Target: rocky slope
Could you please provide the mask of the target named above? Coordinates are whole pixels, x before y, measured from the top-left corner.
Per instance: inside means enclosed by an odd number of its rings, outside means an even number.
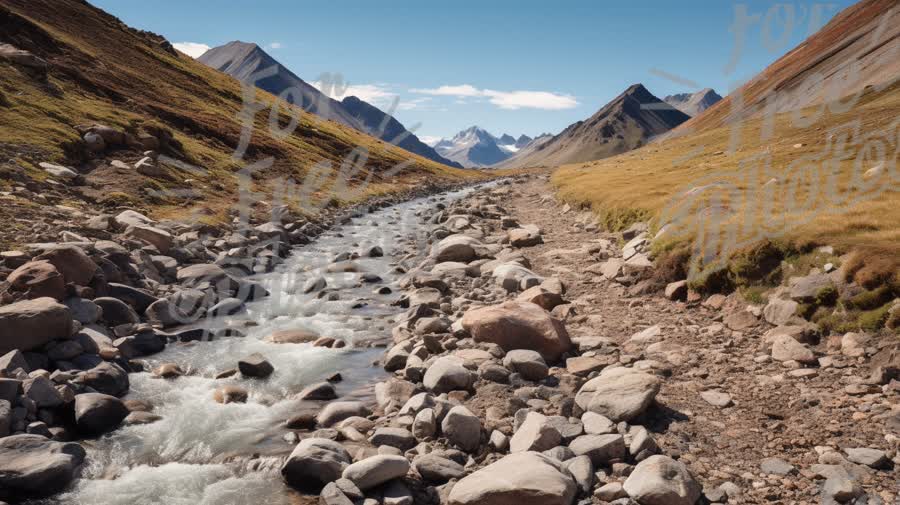
[[[0,22],[6,43],[0,46],[0,184],[2,194],[0,243],[19,245],[29,239],[58,239],[54,232],[86,210],[91,215],[104,208],[109,214],[126,207],[169,217],[199,217],[214,225],[227,220],[227,209],[236,202],[241,170],[261,160],[264,164],[253,171],[254,190],[266,196],[303,183],[318,163],[330,164],[331,170],[316,182],[323,188],[338,179],[340,166],[357,147],[368,151],[367,161],[348,183],[347,200],[359,199],[405,187],[477,176],[436,163],[343,126],[281,105],[274,115],[284,125],[291,123],[289,113],[301,116],[294,129],[284,136],[270,128],[269,120],[275,98],[260,90],[255,98],[263,107],[255,117],[242,119],[243,95],[240,82],[176,52],[164,38],[130,28],[117,19],[83,1],[8,1],[0,5]],[[321,207],[323,202],[291,202],[295,213],[305,206]],[[310,187],[306,193],[314,200],[323,194]],[[246,126],[246,146],[241,144]],[[269,212],[256,206],[254,212]]]
[[[663,101],[692,117],[697,116],[723,98],[712,89],[708,88],[692,93],[685,93],[666,96]]]
[[[589,118],[571,125],[557,135],[530,150],[525,150],[497,165],[503,167],[550,166],[601,159],[625,152],[644,145],[654,137],[670,130],[687,120],[689,116],[667,104],[653,95],[640,83],[631,86]]]

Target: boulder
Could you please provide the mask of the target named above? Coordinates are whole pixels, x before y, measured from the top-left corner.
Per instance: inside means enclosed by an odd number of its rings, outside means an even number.
[[[764,319],[771,324],[778,326],[787,324],[795,314],[799,304],[792,300],[784,300],[776,298],[772,298],[763,310]]]
[[[461,479],[465,474],[465,468],[460,464],[450,459],[446,458],[434,453],[430,453],[425,455],[419,456],[414,459],[412,465],[422,478],[426,482],[434,484],[442,484],[452,479]]]
[[[578,437],[570,443],[569,448],[578,456],[585,455],[589,457],[592,463],[596,466],[604,466],[609,464],[611,460],[623,459],[627,453],[627,449],[622,435],[616,434],[605,434],[603,435],[583,435]]]
[[[559,445],[562,440],[561,434],[545,415],[537,412],[529,412],[524,421],[515,432],[510,441],[510,451],[513,452],[535,451],[540,452],[548,450]]]
[[[495,283],[511,293],[529,289],[531,287],[540,285],[544,279],[534,272],[519,263],[513,262],[507,262],[494,267],[491,273]]]
[[[89,325],[98,321],[102,315],[102,309],[96,304],[91,301],[84,298],[72,297],[64,300],[63,304],[67,306],[72,314],[73,319],[85,325]]]
[[[544,360],[537,351],[522,349],[508,351],[503,360],[503,365],[510,370],[518,373],[526,379],[534,381],[540,381],[548,376],[549,368]]]
[[[118,397],[124,395],[129,389],[130,385],[128,375],[126,371],[116,364],[106,362],[102,362],[96,366],[82,373],[76,378],[76,382],[93,389],[98,392]]]
[[[463,478],[451,489],[448,499],[450,505],[572,505],[577,491],[577,485],[562,463],[542,454],[534,452],[522,452],[509,455]]]
[[[12,350],[0,357],[0,371],[10,375],[17,369],[21,369],[27,373],[31,371],[27,361],[21,351],[17,350]]]
[[[316,420],[319,426],[324,427],[329,427],[345,419],[356,416],[365,417],[371,414],[371,410],[363,403],[358,401],[336,401],[328,404],[318,414]]]
[[[772,345],[771,354],[773,359],[781,362],[788,361],[795,361],[806,364],[815,364],[817,360],[813,351],[803,344],[788,335],[781,334],[775,336],[772,340]]]
[[[461,262],[466,263],[475,259],[478,257],[478,250],[484,246],[476,239],[467,235],[458,234],[448,236],[436,244],[432,249],[432,255],[437,263],[448,262]]]
[[[129,411],[122,401],[113,396],[97,393],[86,393],[75,396],[75,419],[79,430],[84,433],[93,434],[102,434],[115,428],[128,416]]]
[[[615,422],[628,421],[644,412],[652,403],[659,391],[660,381],[656,376],[629,368],[620,368],[606,369],[597,377],[584,384],[578,392],[574,400],[583,410],[600,414]]]
[[[288,485],[300,489],[319,488],[340,478],[342,474],[352,460],[348,452],[340,443],[324,438],[309,438],[301,441],[288,457],[281,469],[282,477]]]
[[[415,416],[412,428],[412,432],[415,437],[420,440],[434,436],[437,429],[437,422],[434,409],[430,408],[426,408],[418,412]]]
[[[242,375],[247,377],[264,378],[269,376],[274,372],[274,368],[260,353],[254,353],[238,361],[238,368]]]
[[[41,261],[30,261],[15,269],[6,279],[9,284],[9,290],[21,293],[27,298],[32,299],[47,297],[57,300],[65,298],[65,280],[61,273],[48,261]]]
[[[135,310],[129,305],[118,298],[108,297],[98,297],[92,301],[102,309],[102,318],[108,325],[113,327],[125,324],[136,324],[140,322],[140,318]]]
[[[655,455],[639,462],[623,485],[625,492],[640,505],[694,505],[701,496],[701,487],[694,479],[684,464],[662,455]]]
[[[815,302],[817,298],[825,289],[834,288],[834,283],[830,275],[826,274],[814,274],[803,277],[794,277],[789,279],[790,292],[790,296],[792,300],[803,303]]]
[[[82,286],[87,286],[93,278],[98,267],[94,262],[81,248],[74,246],[57,246],[34,258],[37,260],[45,260],[52,264],[63,277],[66,283],[70,283]]]
[[[265,340],[272,343],[283,344],[289,344],[310,343],[316,341],[320,336],[320,335],[312,331],[300,328],[288,329],[277,330],[268,335]]]
[[[430,391],[438,394],[448,392],[455,390],[466,390],[470,388],[474,382],[474,374],[464,367],[464,361],[458,357],[452,356],[443,356],[430,365],[426,371],[423,381],[424,386]]]
[[[528,302],[541,306],[545,310],[550,311],[555,307],[565,303],[560,293],[548,290],[542,285],[528,288],[517,296],[517,301]]]
[[[417,443],[416,439],[410,431],[404,428],[388,427],[383,427],[377,429],[368,440],[376,447],[385,445],[399,449],[402,451],[406,451],[414,447]]]
[[[539,306],[529,302],[510,301],[497,305],[484,307],[467,311],[462,319],[462,327],[469,332],[477,342],[489,342],[497,344],[506,351],[521,349],[528,349],[539,352],[544,359],[551,362],[557,361],[561,355],[572,349],[572,344],[563,323],[553,317],[545,310]]]
[[[71,482],[77,469],[85,459],[86,453],[78,443],[64,443],[52,441],[40,435],[20,434],[0,439],[0,498],[11,499],[20,499],[26,496],[46,496],[60,491]]]
[[[467,452],[476,452],[480,445],[481,431],[481,420],[463,405],[458,405],[450,409],[447,413],[442,422],[442,433],[448,440],[452,444]]]
[[[173,236],[167,231],[157,227],[145,225],[131,225],[125,231],[125,235],[147,243],[155,247],[160,253],[165,254],[169,252],[173,244]]]
[[[534,226],[525,226],[527,227],[516,228],[508,230],[509,244],[513,247],[529,247],[543,243],[539,229]]]
[[[664,291],[665,297],[671,300],[683,301],[687,299],[688,289],[688,285],[686,280],[682,280],[667,284]]]
[[[53,384],[47,377],[41,375],[24,380],[22,384],[24,396],[33,401],[37,408],[55,408],[64,405],[65,400]]]
[[[298,395],[298,399],[309,401],[332,400],[337,398],[337,394],[334,386],[328,382],[318,382],[310,385],[304,388]]]
[[[239,403],[245,403],[250,395],[247,390],[239,386],[231,385],[225,385],[214,390],[213,395],[213,400],[220,404]]]
[[[343,478],[350,480],[362,491],[366,491],[392,480],[406,476],[410,468],[410,464],[405,457],[396,455],[375,455],[352,464],[343,470]]]
[[[72,334],[72,314],[68,307],[57,302],[52,298],[39,298],[32,300],[27,300],[0,307],[0,355],[5,354],[15,349],[23,351],[29,351],[39,349],[52,340],[67,338]]]
[[[38,165],[52,177],[64,182],[69,182],[74,181],[79,178],[79,174],[77,172],[70,168],[46,162],[42,162]]]

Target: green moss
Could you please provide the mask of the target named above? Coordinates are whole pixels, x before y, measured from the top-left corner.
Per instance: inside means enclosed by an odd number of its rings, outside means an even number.
[[[871,310],[881,306],[893,299],[894,295],[890,286],[885,285],[873,290],[868,290],[850,298],[845,304],[849,307],[862,310]]]
[[[890,307],[886,304],[885,306],[872,310],[864,311],[859,314],[857,321],[860,329],[874,332],[881,328],[883,328],[888,320]]]
[[[754,283],[761,283],[772,284],[777,283],[780,273],[778,269],[785,256],[785,247],[769,240],[766,240],[750,248],[735,254],[730,258],[728,270],[734,284],[740,286],[750,285]]]
[[[815,298],[815,304],[818,306],[833,306],[836,302],[839,296],[837,289],[833,286],[826,286],[817,292]]]
[[[708,268],[688,277],[688,285],[690,289],[702,293],[726,293],[734,290],[734,285],[728,274],[728,270],[724,268],[715,268],[717,269]]]
[[[766,294],[768,288],[761,286],[747,286],[745,287],[739,288],[739,290],[744,299],[751,303],[758,304],[766,304],[768,300]]]

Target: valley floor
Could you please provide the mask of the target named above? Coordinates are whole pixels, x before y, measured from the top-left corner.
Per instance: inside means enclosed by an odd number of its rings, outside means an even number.
[[[625,287],[598,274],[599,259],[590,252],[602,240],[618,241],[622,235],[585,230],[583,217],[552,199],[553,189],[543,177],[513,187],[513,197],[503,205],[518,222],[540,226],[544,243],[524,250],[536,274],[560,278],[567,287],[566,298],[572,301],[578,314],[565,322],[574,342],[592,337],[606,337],[618,345],[620,363],[649,358],[671,372],[656,399],[658,405],[643,423],[652,433],[664,454],[679,455],[708,491],[728,481],[740,488],[742,503],[819,503],[822,464],[842,460],[845,448],[877,448],[888,451],[897,446],[897,416],[891,420],[891,406],[898,403],[899,390],[865,383],[870,371],[866,359],[842,355],[839,342],[823,340],[814,350],[821,356],[818,368],[788,368],[770,358],[763,336],[772,326],[760,319],[753,325],[735,332],[723,323],[729,315],[744,310],[749,304],[735,294],[726,298],[721,308],[670,301],[659,293],[631,296]],[[891,504],[898,500],[898,473],[850,465],[865,490]],[[629,337],[657,325],[660,336],[640,341]],[[704,396],[717,403],[728,407],[713,406]]]

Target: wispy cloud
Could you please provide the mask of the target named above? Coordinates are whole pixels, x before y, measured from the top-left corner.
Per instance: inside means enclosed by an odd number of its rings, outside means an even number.
[[[433,98],[429,97],[419,97],[407,101],[403,101],[399,102],[398,106],[398,110],[408,110],[419,109],[426,105]]]
[[[390,106],[398,95],[390,90],[388,86],[381,84],[369,84],[351,85],[343,88],[332,86],[327,86],[324,90],[321,81],[315,81],[311,84],[321,91],[326,92],[331,98],[339,100],[349,96],[355,96],[369,103],[378,107],[385,107]]]
[[[478,97],[487,98],[490,103],[500,108],[512,110],[525,108],[549,110],[560,110],[573,108],[577,106],[578,102],[575,97],[571,95],[545,91],[527,91],[523,90],[507,91],[502,91],[487,89],[480,89],[468,84],[461,85],[445,85],[434,88],[416,88],[408,90],[413,93],[437,96],[450,96],[459,99]]]
[[[269,43],[267,47],[274,50],[280,49],[284,47],[284,46],[281,42],[275,41],[270,43]]]
[[[200,56],[211,48],[209,45],[201,43],[191,42],[179,42],[172,44],[176,49],[192,57],[192,58],[196,58]]]

